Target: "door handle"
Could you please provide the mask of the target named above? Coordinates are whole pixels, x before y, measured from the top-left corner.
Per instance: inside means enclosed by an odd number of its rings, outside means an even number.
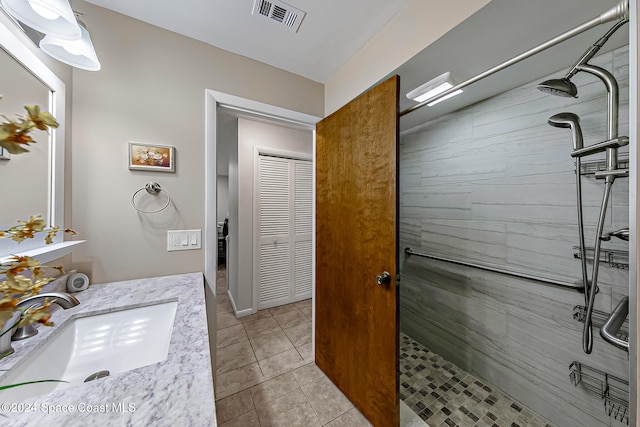
[[[381,274],[376,276],[376,280],[378,285],[380,285],[389,284],[391,281],[391,276],[387,271],[383,271]]]

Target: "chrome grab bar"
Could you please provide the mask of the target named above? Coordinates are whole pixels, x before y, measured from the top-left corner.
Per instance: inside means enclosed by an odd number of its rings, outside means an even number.
[[[628,316],[629,308],[629,297],[625,296],[619,303],[601,328],[600,330],[600,334],[603,339],[613,345],[626,351],[628,351],[629,347],[628,341],[622,340],[616,336]]]
[[[516,272],[485,264],[474,263],[463,261],[417,252],[408,247],[405,249],[405,253],[409,255],[416,255],[422,257],[445,262],[464,266],[482,270],[520,278],[530,280],[536,281],[550,285],[576,290],[580,292],[584,292],[584,288],[581,283],[575,283],[564,282],[552,279],[544,278],[524,273]]]

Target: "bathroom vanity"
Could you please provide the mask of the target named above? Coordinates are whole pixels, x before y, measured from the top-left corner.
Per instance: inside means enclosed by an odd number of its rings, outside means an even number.
[[[79,352],[102,354],[106,351],[116,351],[113,361],[125,366],[106,376],[84,382],[70,384],[44,383],[48,387],[57,389],[22,400],[11,399],[12,394],[28,393],[30,384],[0,392],[0,424],[7,426],[73,425],[132,426],[152,425],[157,426],[216,426],[215,404],[204,295],[204,280],[201,272],[177,275],[93,285],[85,291],[73,294],[80,300],[80,305],[66,310],[56,310],[52,317],[53,327],[39,326],[39,334],[26,340],[13,342],[15,353],[0,361],[0,383],[5,384],[17,371],[54,370],[60,359]],[[147,310],[163,306],[175,308],[175,317],[167,332],[168,348],[166,359],[143,367],[126,368],[126,362],[147,351],[139,348],[128,356],[117,352],[120,344],[133,339],[142,338],[151,331],[140,325],[147,321],[151,330],[160,318]],[[99,326],[66,347],[61,344],[70,342],[65,337],[75,329],[78,335],[79,323],[95,319],[115,319],[116,334],[104,335]],[[129,313],[138,313],[136,319],[128,324],[121,320]],[[117,343],[106,350],[107,341]],[[159,341],[155,336],[148,343]],[[36,360],[35,355],[47,356]],[[108,360],[99,364],[111,365]]]

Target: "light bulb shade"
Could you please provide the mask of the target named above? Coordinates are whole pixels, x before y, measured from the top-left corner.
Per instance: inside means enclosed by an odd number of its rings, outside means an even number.
[[[67,40],[63,40],[47,35],[40,41],[39,46],[45,53],[58,60],[74,67],[90,71],[96,71],[100,70],[101,66],[92,43],[89,33],[84,27],[80,26],[82,35],[80,39],[71,41]]]
[[[447,72],[425,83],[417,88],[406,94],[407,98],[412,99],[418,102],[423,102],[430,99],[447,90],[455,86],[456,84],[450,72]],[[460,89],[427,104],[427,106],[431,106],[464,92]]]
[[[0,0],[0,3],[7,12],[16,19],[28,26],[47,35],[51,35],[57,38],[67,40],[74,40],[78,39],[82,36],[80,26],[77,22],[68,0]]]

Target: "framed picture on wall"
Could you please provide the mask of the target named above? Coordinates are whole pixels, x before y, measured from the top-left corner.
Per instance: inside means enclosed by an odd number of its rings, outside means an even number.
[[[175,172],[175,147],[163,145],[148,144],[133,142],[129,142],[129,170],[148,170],[166,172]]]
[[[10,160],[9,153],[4,150],[4,148],[0,147],[0,160]]]

